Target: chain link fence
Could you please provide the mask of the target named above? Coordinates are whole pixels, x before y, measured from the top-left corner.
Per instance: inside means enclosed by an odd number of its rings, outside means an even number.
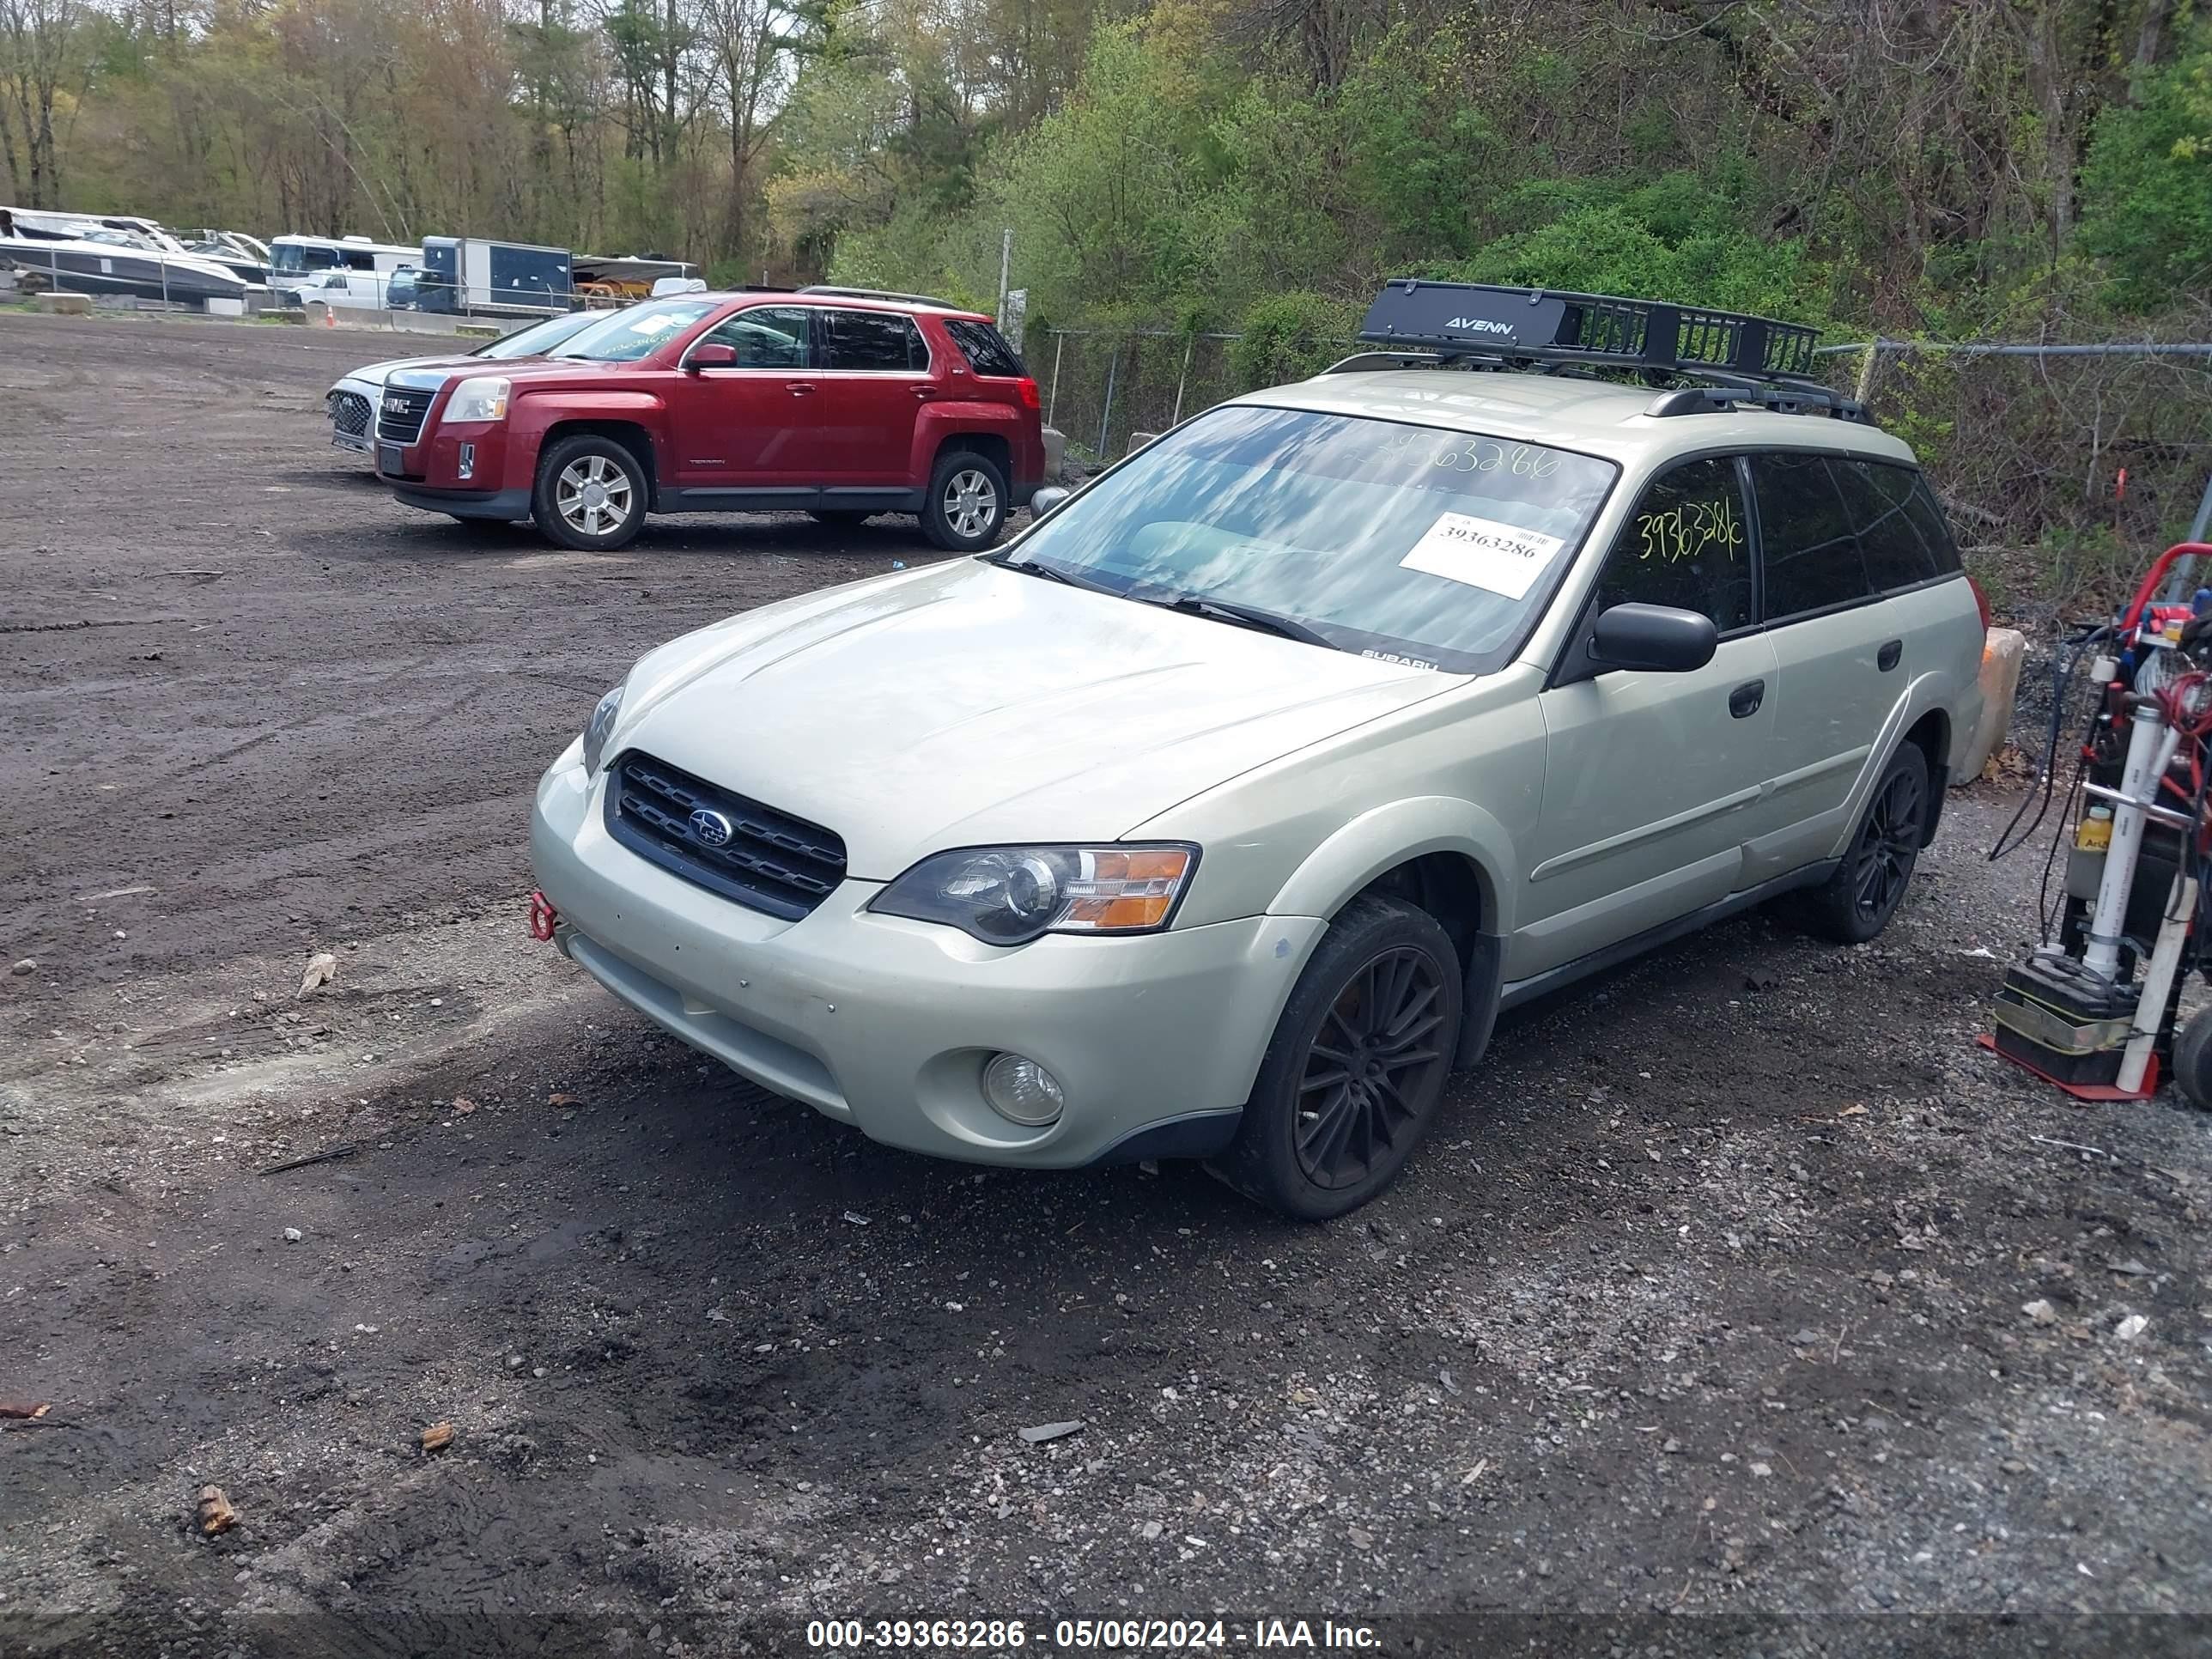
[[[1131,433],[1159,431],[1243,390],[1231,368],[1229,347],[1240,336],[1217,332],[1187,334],[1166,329],[1115,331],[1055,328],[1048,332],[1043,353],[1030,365],[1045,386],[1047,422],[1066,434],[1070,459],[1081,465],[1098,465],[1126,453]]]

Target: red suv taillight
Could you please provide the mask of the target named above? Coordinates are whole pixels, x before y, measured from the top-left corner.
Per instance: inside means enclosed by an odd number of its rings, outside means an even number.
[[[1968,579],[1970,586],[1976,600],[1982,626],[1986,632],[1993,624],[1993,616],[1988,599],[1979,582],[1970,575]]]
[[[1029,410],[1042,410],[1042,403],[1038,384],[1035,378],[1024,376],[1017,380],[1017,392],[1021,404]]]

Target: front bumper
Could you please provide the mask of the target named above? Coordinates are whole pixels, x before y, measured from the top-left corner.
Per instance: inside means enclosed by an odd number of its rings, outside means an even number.
[[[530,518],[532,513],[531,491],[524,488],[492,491],[447,490],[402,483],[386,476],[385,481],[392,484],[394,498],[404,505],[458,517],[513,522]]]
[[[538,885],[560,914],[556,944],[619,998],[743,1075],[888,1144],[947,1158],[1050,1169],[1142,1157],[1205,1154],[1226,1144],[1297,972],[1326,922],[1316,918],[1257,917],[1128,938],[1048,937],[1014,950],[985,945],[950,927],[871,914],[864,908],[882,884],[850,878],[805,919],[789,924],[696,887],[632,854],[607,835],[599,799],[605,779],[586,781],[574,744],[541,781],[531,827],[532,860]],[[1001,1050],[1020,1053],[1052,1070],[1066,1091],[1061,1119],[1042,1130],[1022,1127],[996,1115],[980,1093],[983,1064]]]

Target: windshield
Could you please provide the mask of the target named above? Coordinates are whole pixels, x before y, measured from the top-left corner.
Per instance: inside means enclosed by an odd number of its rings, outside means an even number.
[[[550,355],[562,358],[606,362],[632,362],[642,358],[672,337],[690,327],[721,304],[720,301],[687,299],[646,302],[625,310],[597,314],[592,325],[582,329]]]
[[[275,246],[272,262],[273,270],[289,272],[302,272],[329,268],[337,263],[337,254],[326,246],[295,244],[284,244]]]
[[[605,319],[605,313],[579,312],[546,319],[489,342],[471,355],[490,358],[505,359],[549,354],[562,342],[571,339],[584,329]]]
[[[1304,623],[1342,650],[1455,672],[1486,672],[1512,645],[1587,532],[1619,472],[1612,463],[1552,448],[1397,422],[1268,408],[1234,407],[1214,411],[1161,440],[1074,498],[1024,539],[1014,555],[1134,599],[1168,601],[1194,596],[1256,609]]]

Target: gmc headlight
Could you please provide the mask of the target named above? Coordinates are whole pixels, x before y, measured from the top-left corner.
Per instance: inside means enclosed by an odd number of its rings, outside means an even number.
[[[451,395],[443,418],[447,422],[489,422],[502,421],[507,414],[511,382],[507,377],[475,377],[463,380]]]
[[[891,883],[868,906],[875,912],[955,926],[984,943],[1005,945],[1024,944],[1046,933],[1126,934],[1161,931],[1168,926],[1198,860],[1199,848],[1181,843],[1021,846],[963,849],[930,855]]]
[[[587,777],[595,776],[600,769],[607,744],[615,729],[626,687],[626,681],[608,691],[597,704],[582,733],[582,753]]]

